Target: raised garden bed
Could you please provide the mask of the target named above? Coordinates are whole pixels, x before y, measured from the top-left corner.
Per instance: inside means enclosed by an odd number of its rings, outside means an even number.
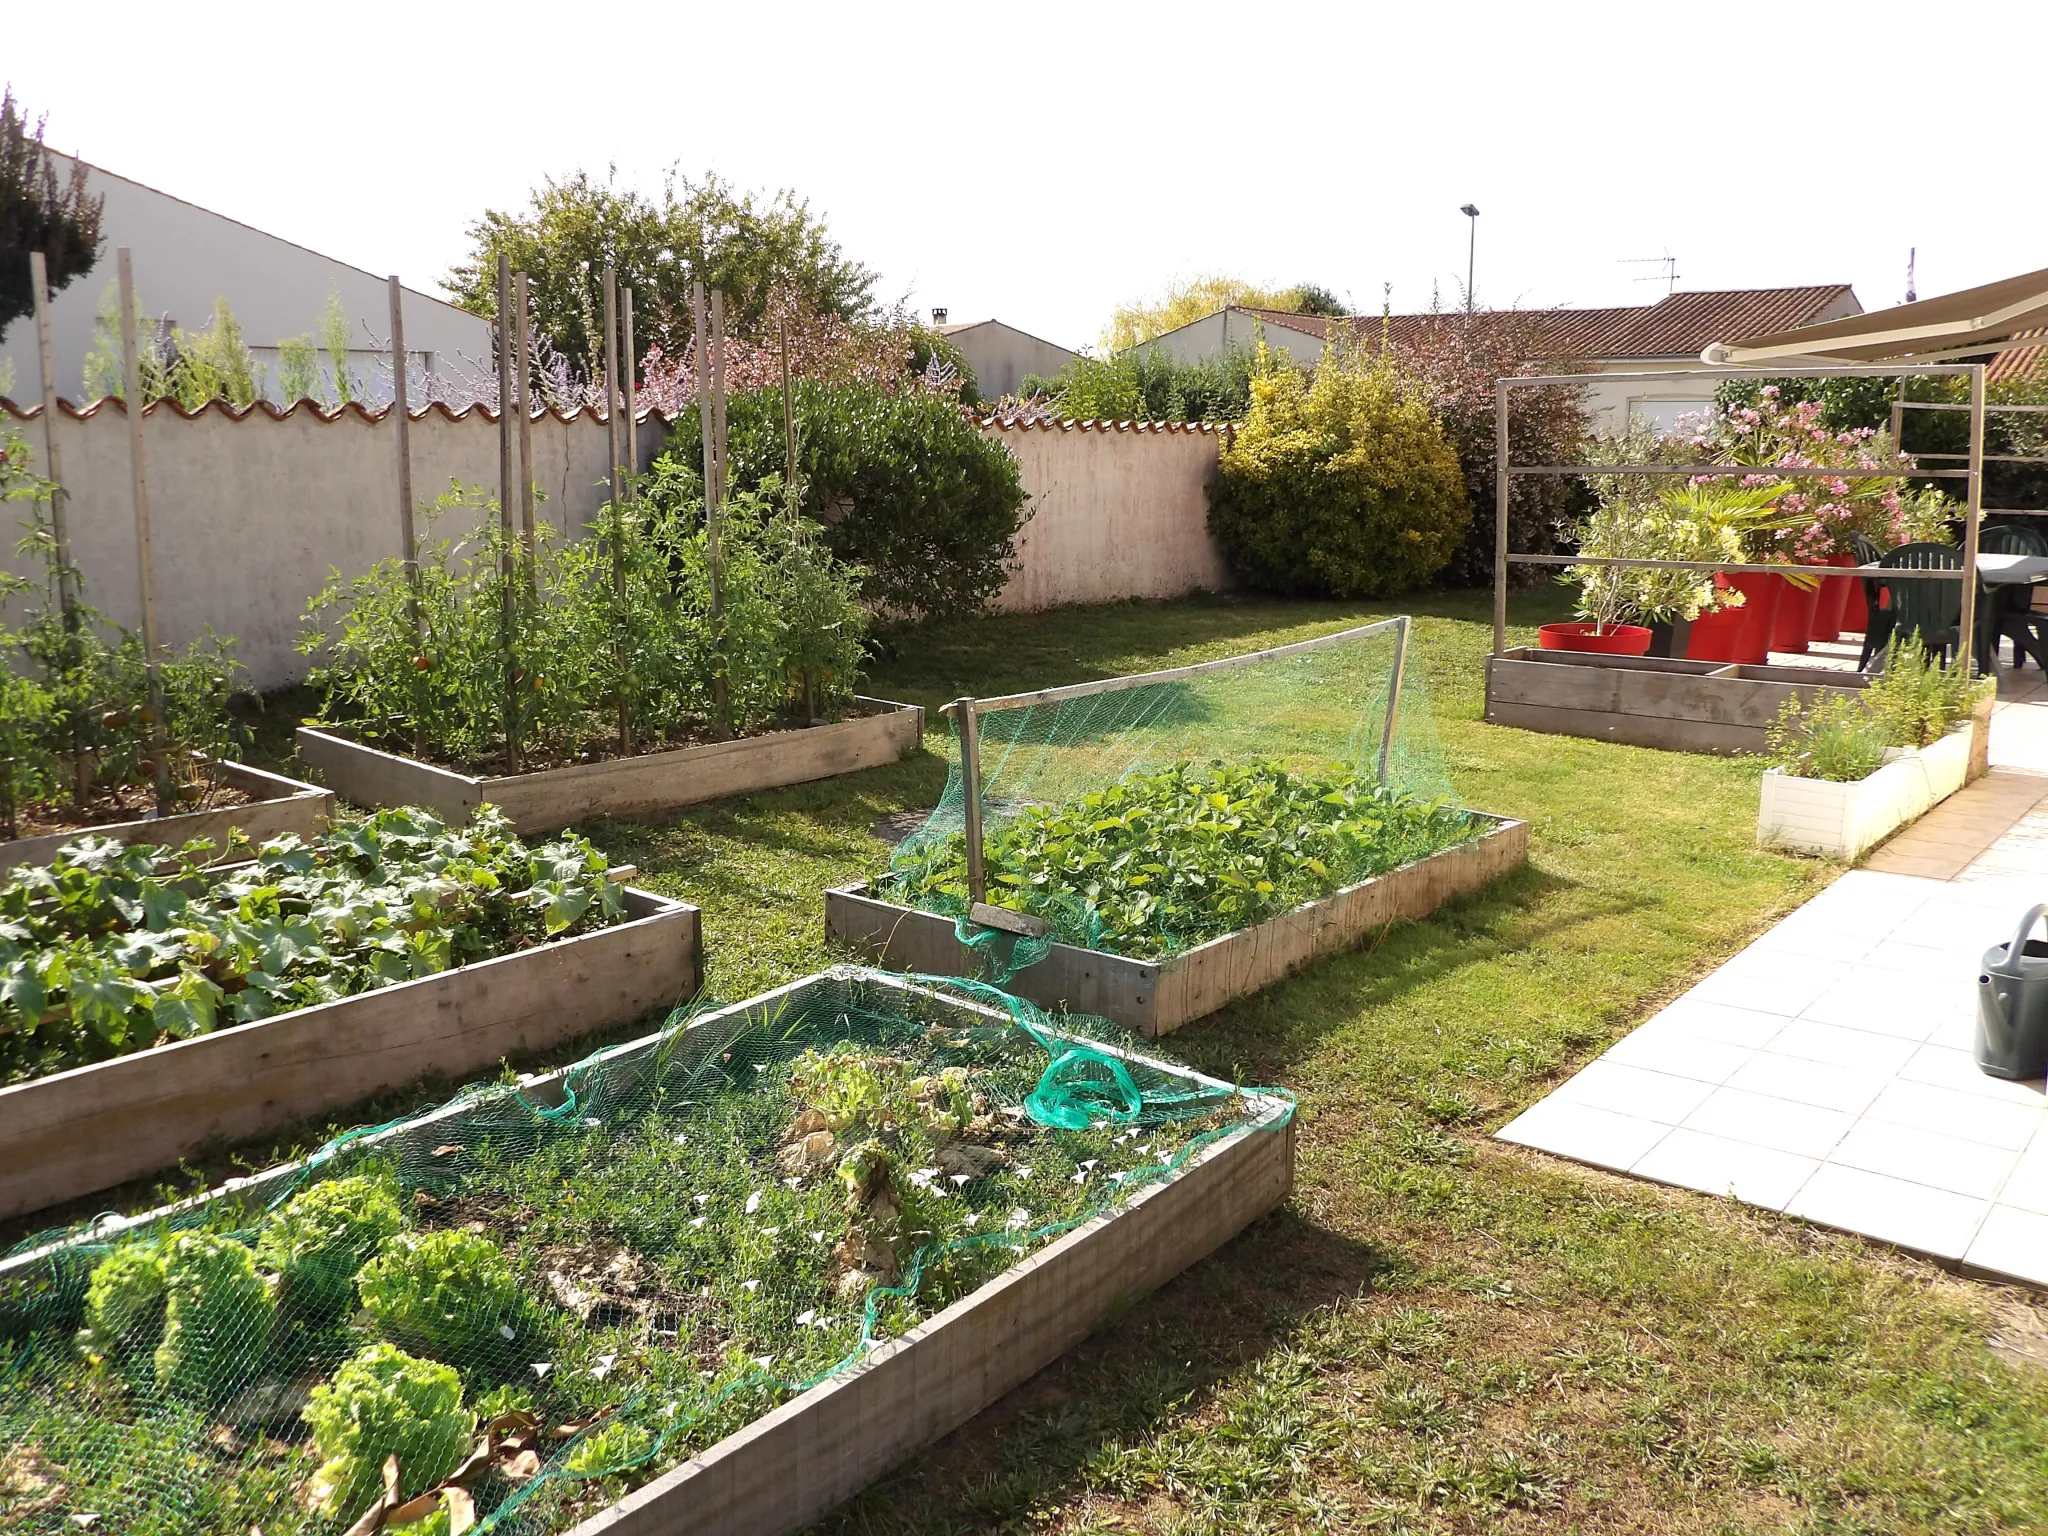
[[[1763,753],[1768,729],[1787,698],[1796,696],[1808,701],[1825,692],[1850,692],[1865,686],[1861,674],[1840,670],[1605,655],[1515,647],[1486,660],[1486,721],[1494,724],[1672,750],[1726,754]]]
[[[0,1217],[38,1210],[165,1169],[206,1144],[247,1139],[434,1073],[458,1076],[490,1068],[508,1055],[545,1049],[684,1001],[696,992],[702,973],[700,912],[687,904],[628,887],[624,893],[628,920],[611,927],[0,1088]]]
[[[423,805],[450,820],[460,820],[484,802],[501,807],[521,835],[551,832],[597,816],[652,816],[701,802],[868,769],[899,760],[921,746],[924,720],[922,707],[860,697],[856,716],[829,724],[510,776],[478,777],[363,745],[332,729],[298,728],[297,754],[345,799],[362,806]]]
[[[1141,960],[1054,942],[1043,959],[1015,973],[1004,985],[1041,1006],[1102,1015],[1153,1039],[1267,986],[1322,956],[1352,948],[1395,920],[1423,918],[1451,899],[1480,888],[1527,861],[1527,823],[1473,812],[1489,828],[1471,840],[1295,908],[1258,925],[1196,945],[1162,960]],[[826,892],[826,935],[888,968],[925,974],[975,976],[983,969],[979,955],[959,940],[954,918],[878,899],[862,883]]]
[[[1927,747],[1893,749],[1882,767],[1863,779],[1845,782],[1792,776],[1774,767],[1762,776],[1757,834],[1758,843],[1852,861],[1984,773],[1989,706],[1977,716]]]
[[[254,845],[287,833],[311,840],[327,825],[335,800],[335,792],[232,761],[208,761],[202,771],[219,785],[247,796],[243,803],[158,817],[97,825],[9,841],[0,841],[0,870],[49,863],[61,847],[81,837],[107,838],[126,846],[148,843],[177,847],[197,839],[211,840],[225,851],[232,833],[240,832]]]
[[[332,1400],[346,1371],[382,1350],[403,1299],[390,1279],[429,1244],[477,1250],[505,1281],[474,1315],[432,1312],[474,1343],[422,1342],[407,1369],[447,1382],[436,1461],[409,1428],[396,1490],[383,1501],[395,1532],[444,1507],[495,1531],[776,1536],[816,1521],[914,1451],[956,1427],[1286,1198],[1293,1180],[1292,1104],[1283,1093],[1237,1087],[1013,1012],[1000,994],[969,997],[841,968],[596,1055],[573,1068],[465,1097],[177,1206],[70,1234],[0,1263],[0,1326],[27,1362],[0,1393],[0,1417],[20,1465],[49,1468],[53,1436],[70,1454],[51,1514],[135,1527],[169,1499],[218,1503],[268,1528],[302,1529],[304,1503],[352,1472],[319,1441],[322,1393]],[[367,1198],[348,1208],[369,1238],[321,1224],[352,1247],[329,1305],[310,1307],[330,1250],[280,1240],[301,1201],[345,1177]],[[108,1267],[194,1252],[229,1258],[168,1287],[173,1311],[154,1357],[134,1341],[148,1328],[148,1296],[122,1307]],[[614,1200],[624,1188],[635,1202],[598,1275],[571,1283],[555,1241],[577,1221],[570,1198]],[[1076,1052],[1131,1089],[1129,1112],[1071,1117],[1040,1100]],[[820,1071],[834,1062],[883,1071],[885,1111],[851,1106]],[[885,1230],[909,1251],[900,1282],[843,1283]],[[833,1104],[851,1151],[811,1163],[808,1105]],[[954,1180],[907,1166],[925,1144],[909,1116],[972,1171]],[[507,1227],[487,1195],[553,1189],[549,1209]],[[101,1384],[91,1446],[67,1438],[85,1375]],[[194,1320],[217,1294],[214,1337],[240,1341],[208,1357]],[[385,1443],[352,1441],[353,1478],[373,1477]],[[367,1494],[360,1491],[310,1528],[339,1529]],[[470,1286],[474,1271],[436,1272],[443,1287]],[[777,1164],[760,1178],[726,1153]],[[82,1320],[93,1361],[72,1338]],[[280,1280],[268,1295],[256,1264]]]

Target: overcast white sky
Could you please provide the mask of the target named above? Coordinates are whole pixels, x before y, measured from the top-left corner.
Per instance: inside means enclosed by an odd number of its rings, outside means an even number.
[[[541,177],[583,167],[653,191],[667,165],[806,195],[850,253],[881,272],[881,293],[966,320],[995,316],[1069,346],[1093,342],[1114,305],[1205,269],[1334,287],[1360,309],[1427,307],[1433,283],[1454,303],[1466,264],[1465,201],[1480,207],[1476,282],[1482,303],[1647,303],[1665,290],[1629,259],[1674,254],[1686,289],[1851,281],[1867,309],[1901,299],[1908,247],[1918,246],[1921,297],[2048,266],[2038,92],[2006,83],[2048,55],[2048,4],[1781,0],[1777,5],[1490,3],[997,6],[911,3],[640,6],[195,6],[154,3],[50,6],[11,33],[1,72],[59,149],[347,261],[430,289],[464,248],[463,228],[485,207],[516,205]],[[600,40],[606,14],[628,22],[615,44]]]

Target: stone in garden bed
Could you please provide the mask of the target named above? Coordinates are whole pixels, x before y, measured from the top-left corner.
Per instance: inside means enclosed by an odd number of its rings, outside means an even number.
[[[522,835],[550,832],[599,816],[650,816],[717,799],[869,769],[899,760],[920,748],[924,724],[922,707],[862,697],[849,718],[831,723],[514,775],[475,777],[360,743],[337,728],[300,727],[297,734],[298,757],[321,772],[329,786],[351,802],[367,806],[420,804],[451,820],[461,820],[483,802],[500,807]]]

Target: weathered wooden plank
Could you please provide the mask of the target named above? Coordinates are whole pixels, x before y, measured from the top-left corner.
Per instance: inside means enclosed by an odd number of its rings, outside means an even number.
[[[421,804],[450,820],[461,820],[483,801],[499,806],[522,835],[550,833],[593,817],[648,815],[720,798],[863,770],[899,760],[922,745],[922,707],[862,698],[869,712],[826,725],[510,776],[473,778],[361,745],[335,733],[300,728],[300,757],[319,766],[329,782],[347,799],[365,805]]]
[[[693,996],[702,975],[700,916],[695,907],[629,889],[630,921],[613,928],[0,1089],[0,1217],[38,1209],[163,1169],[208,1142],[242,1140],[316,1113],[338,1109],[431,1072],[459,1076],[493,1066],[507,1055],[547,1048]]]
[[[1243,1131],[1211,1147],[1178,1176],[1058,1240],[839,1377],[823,1383],[574,1528],[569,1536],[782,1536],[822,1517],[920,1448],[937,1440],[1059,1358],[1118,1312],[1218,1248],[1286,1198],[1292,1187],[1294,1129]]]
[[[1006,989],[1048,1008],[1099,1014],[1151,1038],[1164,1034],[1272,983],[1323,955],[1349,948],[1389,921],[1417,918],[1527,862],[1527,824],[1490,817],[1495,826],[1476,840],[1350,887],[1263,923],[1155,963],[1055,943],[1043,960],[1010,978]],[[884,966],[937,975],[976,976],[979,960],[957,937],[953,919],[875,899],[860,885],[826,891],[826,933]]]
[[[225,850],[230,834],[239,829],[255,844],[290,832],[311,840],[325,828],[336,798],[332,791],[239,763],[213,762],[204,770],[219,781],[256,797],[242,805],[184,813],[164,818],[139,819],[0,843],[0,869],[49,864],[63,846],[83,836],[110,838],[126,847],[146,842],[177,847],[197,839],[210,839]]]
[[[1560,734],[1668,750],[1726,755],[1763,752],[1767,746],[1764,729],[1707,722],[1497,702],[1490,704],[1485,717],[1488,723],[1552,734]]]

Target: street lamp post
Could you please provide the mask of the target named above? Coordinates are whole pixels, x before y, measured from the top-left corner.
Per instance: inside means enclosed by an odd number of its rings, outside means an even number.
[[[1466,307],[1469,314],[1472,310],[1474,305],[1473,283],[1476,252],[1476,221],[1480,211],[1472,203],[1466,203],[1460,210],[1470,221],[1470,236],[1468,244],[1468,278],[1466,290]]]

